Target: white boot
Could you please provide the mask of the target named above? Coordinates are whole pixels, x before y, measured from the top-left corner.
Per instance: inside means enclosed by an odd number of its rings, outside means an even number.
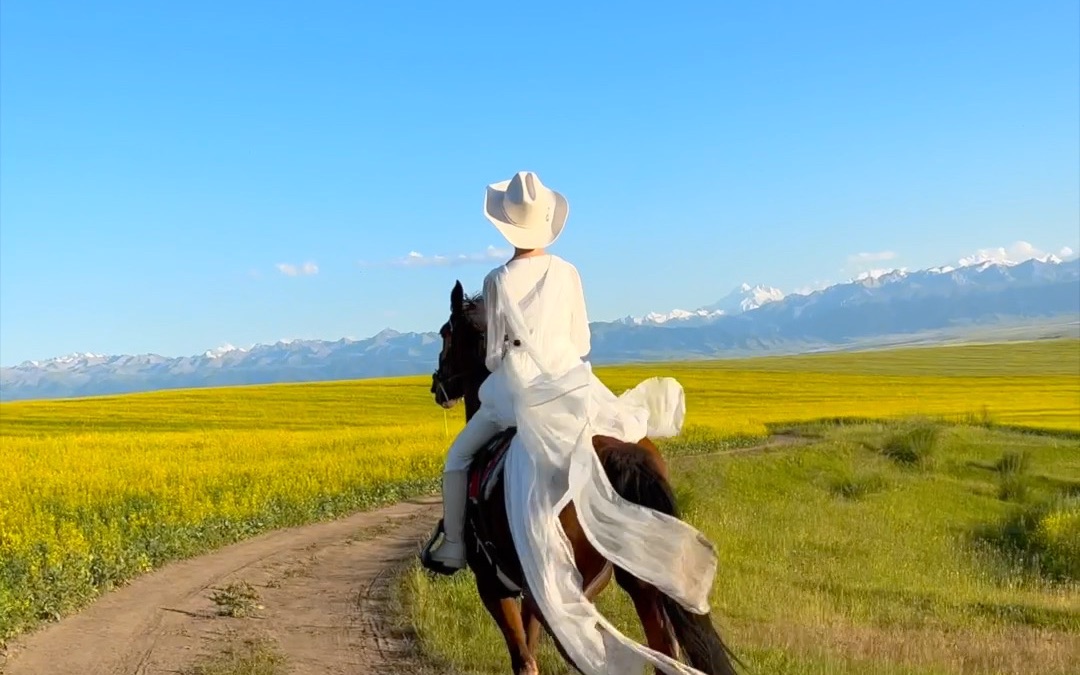
[[[438,548],[431,554],[431,558],[436,562],[451,569],[463,569],[466,563],[464,540],[464,521],[467,496],[467,471],[447,471],[443,475],[444,538]]]

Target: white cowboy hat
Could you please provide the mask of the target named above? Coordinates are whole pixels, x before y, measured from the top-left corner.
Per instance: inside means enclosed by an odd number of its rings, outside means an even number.
[[[486,192],[484,213],[510,244],[520,249],[544,248],[552,244],[561,234],[568,216],[568,203],[564,196],[546,187],[534,172],[524,171],[515,174],[512,179],[488,185]]]

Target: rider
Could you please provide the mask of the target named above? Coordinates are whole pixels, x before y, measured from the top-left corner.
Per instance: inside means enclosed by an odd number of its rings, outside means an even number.
[[[451,570],[464,567],[463,526],[467,470],[471,457],[498,431],[512,425],[517,431],[503,467],[507,520],[529,596],[565,655],[583,675],[640,674],[650,665],[669,675],[705,675],[621,634],[584,595],[571,548],[557,516],[572,501],[581,528],[599,555],[695,614],[706,615],[717,564],[716,551],[698,530],[677,518],[623,499],[611,484],[591,441],[598,434],[629,442],[674,436],[681,431],[685,410],[684,390],[674,378],[652,377],[617,397],[599,380],[583,357],[589,353],[589,333],[580,279],[573,265],[544,251],[562,232],[569,212],[566,198],[544,186],[534,172],[518,172],[512,179],[488,186],[484,214],[516,250],[512,259],[486,275],[484,288],[489,376],[478,390],[481,406],[452,444],[444,471],[444,543],[431,557]]]
[[[535,302],[522,309],[530,330],[570,337],[579,358],[585,358],[590,350],[590,332],[580,276],[573,264],[545,251],[562,233],[568,214],[568,202],[562,195],[547,188],[534,172],[518,172],[512,179],[488,186],[484,214],[514,248],[513,256],[505,265],[504,290],[512,299],[521,300],[543,280],[544,296],[554,295],[562,311],[539,321]],[[504,266],[499,266],[486,275],[483,286],[483,296],[487,327],[486,367],[491,373],[480,388],[481,407],[455,439],[449,449],[443,475],[444,539],[430,557],[449,570],[459,570],[466,565],[463,538],[468,469],[476,452],[498,432],[514,425],[515,417],[499,368],[506,350],[505,340],[496,338],[508,334],[505,318],[499,307],[496,280]]]

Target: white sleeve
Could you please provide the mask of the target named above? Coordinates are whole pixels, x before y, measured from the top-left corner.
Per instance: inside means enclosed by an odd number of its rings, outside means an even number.
[[[579,273],[574,266],[569,266],[572,272],[571,276],[573,282],[570,290],[572,294],[571,315],[571,337],[580,357],[584,358],[591,352],[591,334],[583,289]]]
[[[487,275],[484,280],[483,295],[486,318],[486,341],[485,364],[489,372],[494,372],[500,365],[503,353],[503,343],[507,328],[497,301],[498,295],[496,284],[496,275],[494,271]]]

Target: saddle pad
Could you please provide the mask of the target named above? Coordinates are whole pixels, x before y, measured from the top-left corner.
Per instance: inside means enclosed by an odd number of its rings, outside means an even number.
[[[504,467],[510,443],[516,431],[511,428],[499,433],[488,442],[479,453],[470,476],[468,491],[468,498],[472,501],[478,503],[489,499],[496,483],[501,474]]]

